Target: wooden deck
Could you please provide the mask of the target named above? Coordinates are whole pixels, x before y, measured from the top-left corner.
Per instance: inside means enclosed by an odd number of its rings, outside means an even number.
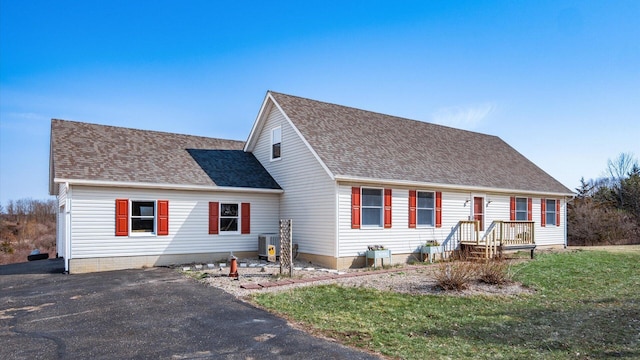
[[[479,221],[460,221],[457,227],[461,250],[462,252],[470,257],[488,259],[503,255],[503,251],[518,250],[530,250],[532,259],[536,247],[534,230],[535,226],[533,221],[494,221],[487,229],[482,237],[480,237],[479,225]]]

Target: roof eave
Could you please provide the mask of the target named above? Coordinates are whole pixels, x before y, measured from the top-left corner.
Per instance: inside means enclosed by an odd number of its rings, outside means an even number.
[[[243,150],[246,152],[252,152],[257,142],[260,133],[266,119],[264,119],[267,115],[273,105],[274,101],[269,90],[267,92],[261,106],[258,114],[250,132],[246,142]]]
[[[237,192],[264,193],[268,193],[279,194],[285,191],[281,189],[259,188],[239,187],[228,187],[212,185],[200,185],[178,184],[142,183],[144,182],[122,182],[98,180],[74,179],[55,178],[53,183],[67,183],[70,185],[93,186],[98,187],[136,188],[174,190],[199,191]]]
[[[49,195],[58,195],[59,188],[55,186],[54,176],[55,168],[53,152],[53,119],[51,125],[50,137],[50,141],[49,162]]]
[[[576,195],[570,192],[539,191],[515,189],[510,189],[486,187],[479,186],[459,185],[404,180],[384,179],[361,177],[340,175],[336,175],[335,178],[337,182],[350,182],[366,184],[380,184],[401,186],[445,189],[456,190],[462,190],[476,192],[489,192],[511,194],[525,194],[550,196],[569,197]]]

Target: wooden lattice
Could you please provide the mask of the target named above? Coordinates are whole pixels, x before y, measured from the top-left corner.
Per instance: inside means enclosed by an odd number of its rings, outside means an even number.
[[[293,276],[293,262],[292,239],[292,219],[280,219],[280,244],[281,248],[280,255],[280,274],[284,274],[287,268],[289,272],[289,276]]]

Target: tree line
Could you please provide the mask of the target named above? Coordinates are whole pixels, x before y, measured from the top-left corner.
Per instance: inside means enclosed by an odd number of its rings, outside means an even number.
[[[11,200],[8,201],[6,207],[3,207],[0,203],[0,212],[6,220],[19,222],[31,220],[40,221],[48,220],[55,217],[57,210],[57,200],[53,199],[45,200],[37,200],[26,198],[27,199]]]
[[[569,245],[640,244],[640,166],[637,159],[631,153],[621,153],[615,160],[608,160],[605,175],[599,178],[586,181],[582,177],[580,186],[576,190],[576,197],[568,205],[567,213]]]
[[[27,261],[27,257],[32,250],[49,253],[50,258],[56,256],[56,213],[58,209],[58,204],[56,199],[44,200],[20,199],[8,201],[6,206],[0,205],[0,264],[4,264]]]

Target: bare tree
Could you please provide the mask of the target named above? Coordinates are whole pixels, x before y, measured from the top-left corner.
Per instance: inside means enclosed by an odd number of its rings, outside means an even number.
[[[638,163],[637,161],[632,153],[620,153],[617,159],[614,160],[608,159],[607,168],[608,175],[613,182],[618,182],[623,179],[626,178],[631,171],[634,167],[638,167]]]
[[[632,153],[622,153],[614,160],[609,159],[608,162],[607,172],[609,173],[610,187],[616,203],[616,207],[622,209],[627,207],[627,200],[624,189],[625,185],[625,181],[630,174],[632,174],[633,169],[638,168],[638,163]]]

